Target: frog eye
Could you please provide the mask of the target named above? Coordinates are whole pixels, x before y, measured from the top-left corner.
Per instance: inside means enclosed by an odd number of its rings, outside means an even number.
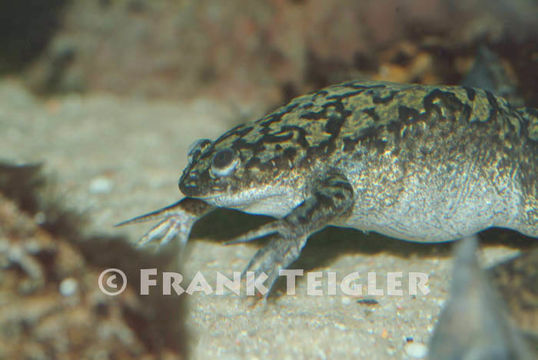
[[[189,162],[191,162],[195,156],[199,155],[200,154],[211,145],[211,140],[207,139],[199,139],[190,145],[188,151],[188,156]]]
[[[239,163],[239,159],[233,150],[229,149],[225,149],[220,151],[215,154],[212,160],[211,170],[213,174],[219,177],[230,175],[235,169]]]

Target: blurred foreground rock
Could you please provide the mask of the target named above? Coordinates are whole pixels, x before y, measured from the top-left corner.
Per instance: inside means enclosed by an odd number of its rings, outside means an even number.
[[[59,209],[60,205],[48,203],[49,207],[44,207],[47,198],[35,191],[45,183],[39,172],[39,166],[19,166],[0,163],[0,359],[182,359],[178,347],[171,347],[164,336],[157,341],[151,338],[168,330],[171,325],[155,321],[158,317],[148,306],[148,301],[137,296],[139,290],[130,286],[119,296],[107,296],[100,291],[96,281],[104,267],[96,266],[91,254],[73,240],[60,235],[63,228],[58,226],[63,220],[59,220],[43,209]],[[181,319],[165,308],[156,307],[156,311],[166,311],[162,319],[169,318],[168,322],[178,324]],[[81,224],[76,222],[80,215],[73,215],[73,229]],[[1,193],[6,193],[14,198],[14,202]],[[52,227],[50,232],[44,229],[44,225]],[[109,249],[113,254],[115,250],[112,245]],[[175,343],[182,344],[179,337]],[[75,235],[73,230],[68,236]]]
[[[507,305],[511,314],[517,325],[535,339],[536,349],[538,352],[538,248],[536,247],[515,258],[501,263],[488,270],[488,272],[502,296],[504,301]]]
[[[496,291],[495,286],[481,268],[476,257],[477,237],[462,239],[457,246],[454,265],[451,294],[441,314],[430,343],[429,358],[437,360],[467,359],[471,360],[502,359],[519,359],[530,360],[535,358],[520,332],[511,322],[506,307]],[[510,296],[517,297],[523,290],[518,285]]]

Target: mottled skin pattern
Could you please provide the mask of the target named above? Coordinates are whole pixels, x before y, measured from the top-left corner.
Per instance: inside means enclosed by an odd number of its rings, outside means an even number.
[[[177,234],[185,242],[194,221],[215,207],[235,208],[247,212],[274,216],[278,219],[232,241],[243,242],[272,234],[272,241],[256,254],[246,269],[268,273],[271,286],[277,277],[279,269],[286,267],[297,258],[309,235],[328,225],[335,225],[375,231],[404,240],[431,242],[448,241],[470,236],[490,226],[507,227],[538,238],[538,112],[534,109],[514,109],[503,99],[483,90],[463,87],[410,85],[374,82],[347,82],[299,97],[260,120],[233,128],[215,141],[201,140],[189,153],[190,161],[179,182],[180,189],[188,197],[168,208],[133,220],[139,221],[160,216],[165,219],[142,238],[144,243],[155,240],[165,242]]]

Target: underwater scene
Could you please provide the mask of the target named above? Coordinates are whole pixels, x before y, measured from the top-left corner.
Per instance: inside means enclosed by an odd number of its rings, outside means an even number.
[[[0,2],[0,360],[152,359],[426,359],[437,360],[538,359],[538,2],[534,0],[153,0],[29,0]]]

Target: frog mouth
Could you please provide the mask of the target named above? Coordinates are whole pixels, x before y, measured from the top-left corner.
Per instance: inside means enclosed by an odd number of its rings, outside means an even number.
[[[254,203],[269,199],[270,198],[276,198],[286,195],[282,192],[266,191],[268,192],[253,189],[249,189],[236,193],[223,192],[225,193],[196,197],[199,199],[218,207],[225,207],[237,209],[239,210],[248,208]]]

